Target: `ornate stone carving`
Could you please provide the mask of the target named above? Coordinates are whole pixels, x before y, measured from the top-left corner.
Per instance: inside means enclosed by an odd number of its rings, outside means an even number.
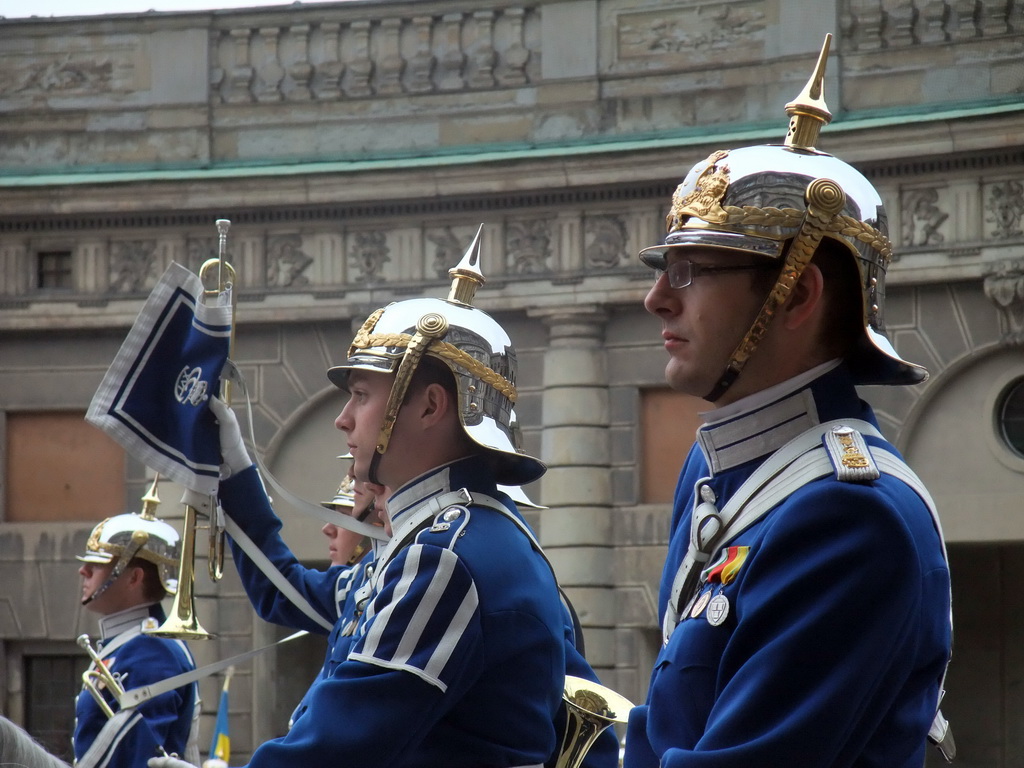
[[[906,46],[914,43],[914,27],[917,16],[917,12],[911,0],[892,0],[887,4],[886,15],[887,22],[886,27],[887,32],[886,39],[888,44],[898,46]]]
[[[256,77],[253,86],[254,96],[258,102],[272,102],[282,100],[280,85],[286,71],[279,62],[279,45],[280,29],[274,28],[260,28],[258,34],[259,47],[261,55],[257,60]]]
[[[976,26],[977,0],[951,0],[950,4],[953,17],[956,22],[954,39],[969,39],[978,35],[979,31]]]
[[[311,87],[314,95],[317,99],[328,100],[336,99],[341,95],[340,84],[346,66],[338,58],[340,35],[340,24],[326,22],[320,25],[321,35],[321,60],[315,66]]]
[[[625,224],[621,217],[615,216],[597,216],[584,219],[584,248],[585,268],[607,269],[617,267],[626,253],[627,232]]]
[[[23,71],[15,73],[6,73],[0,80],[0,93],[44,93],[77,94],[100,93],[111,90],[114,64],[109,57],[96,61],[79,61],[69,52],[60,57],[32,63]]]
[[[1003,321],[1004,332],[1001,338],[1002,343],[1017,346],[1024,345],[1024,259],[1004,261],[996,267],[996,271],[986,277],[983,284],[985,294],[999,311]]]
[[[351,26],[351,47],[353,54],[346,67],[346,78],[345,91],[347,95],[359,97],[371,95],[370,79],[374,68],[369,49],[369,39],[370,21],[356,21]]]
[[[883,15],[880,0],[850,0],[849,7],[851,22],[850,26],[852,47],[857,50],[876,50],[882,46],[882,35]]]
[[[946,42],[949,38],[947,27],[949,16],[949,10],[945,0],[927,0],[921,10],[920,37],[921,43],[936,42]]]
[[[450,268],[456,265],[471,242],[472,234],[464,240],[458,237],[450,226],[441,228],[427,230],[425,236],[428,241],[436,246],[431,269],[439,278],[446,278]]]
[[[400,52],[400,45],[401,19],[395,18],[389,18],[381,21],[381,33],[380,50],[377,60],[377,93],[384,95],[391,95],[401,93],[402,89],[401,77],[405,63]]]
[[[494,66],[497,59],[493,42],[493,33],[494,11],[476,11],[473,15],[476,28],[475,40],[471,51],[469,85],[474,88],[491,88],[494,84]]]
[[[156,242],[152,240],[143,241],[125,241],[112,243],[110,269],[110,291],[114,293],[142,293],[147,287],[147,282],[154,272],[156,252]]]
[[[250,63],[250,29],[234,29],[229,32],[230,40],[230,58],[232,62],[227,69],[227,75],[224,85],[226,92],[225,101],[232,103],[239,103],[252,101],[252,95],[250,90],[255,72]]]
[[[309,285],[310,279],[303,273],[313,261],[312,257],[302,251],[302,237],[298,234],[290,234],[270,237],[268,241],[267,256],[267,286],[284,288],[293,287],[299,287]]]
[[[292,84],[288,94],[288,99],[303,101],[311,99],[310,83],[313,73],[313,67],[309,59],[309,42],[310,26],[306,24],[292,26],[287,33],[293,50],[292,59],[285,69]]]
[[[907,246],[921,246],[942,244],[945,240],[945,235],[938,230],[949,217],[948,213],[940,209],[938,189],[908,189],[903,192],[901,204],[902,214],[902,234],[903,244]]]
[[[1007,180],[1002,182],[992,184],[987,187],[988,194],[985,206],[990,215],[986,217],[986,221],[995,225],[995,229],[990,233],[995,239],[1006,239],[1022,235],[1021,226],[1021,219],[1024,214],[1024,183],[1014,180]]]
[[[219,241],[217,237],[203,237],[201,238],[189,238],[186,247],[186,267],[194,273],[198,274],[202,264],[209,259],[218,257]],[[230,252],[230,238],[226,258],[229,263],[233,263]]]
[[[461,35],[462,13],[452,13],[443,15],[439,32],[442,51],[438,61],[438,88],[443,91],[460,90],[463,86],[463,67],[466,58],[461,46]]]
[[[416,44],[416,51],[407,63],[408,81],[408,90],[413,93],[431,92],[434,88],[432,77],[435,62],[435,58],[431,50],[431,30],[433,21],[431,17],[417,17],[412,20]]]
[[[550,256],[551,225],[548,220],[537,219],[526,221],[515,221],[508,224],[506,238],[506,252],[511,274],[532,274],[549,272],[550,268],[547,262]]]
[[[382,271],[384,264],[390,261],[386,233],[382,231],[362,232],[354,234],[352,247],[350,251],[350,262],[355,271],[355,281],[364,283],[381,282],[385,280]]]
[[[498,83],[505,86],[517,86],[525,84],[527,80],[525,69],[530,57],[530,51],[523,45],[523,28],[525,13],[523,8],[513,8],[504,10],[503,15],[508,30],[507,34],[511,42],[505,50],[496,73],[496,78]]]
[[[705,57],[710,52],[735,51],[750,47],[752,39],[761,35],[767,24],[762,3],[735,2],[708,6],[696,6],[638,12],[620,15],[618,30],[620,59],[658,57],[668,53],[680,53],[691,59]]]

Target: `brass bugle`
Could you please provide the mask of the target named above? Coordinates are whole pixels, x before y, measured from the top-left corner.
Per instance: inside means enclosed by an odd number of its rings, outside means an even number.
[[[185,504],[185,510],[179,567],[178,583],[171,609],[166,620],[158,628],[142,630],[147,634],[163,637],[182,639],[208,639],[214,636],[203,628],[196,615],[194,591],[195,574],[194,569],[197,512],[191,504]]]
[[[192,504],[185,503],[178,585],[171,611],[166,621],[158,628],[146,632],[157,636],[184,639],[208,639],[214,636],[203,628],[196,614],[194,591],[195,581],[195,546],[199,512]],[[233,289],[235,274],[233,267],[226,260],[226,242],[231,223],[228,219],[216,219],[218,234],[218,257],[205,261],[199,271],[199,277],[204,285],[204,297],[219,296],[231,288],[231,303],[234,310],[235,302]],[[207,513],[209,536],[208,571],[211,581],[217,581],[222,577],[226,545],[224,527],[218,523],[218,512],[214,498]],[[206,288],[205,277],[213,266],[217,266],[217,284],[215,288]],[[228,405],[230,400],[230,382],[222,381],[220,396]],[[234,338],[234,312],[233,310],[229,343],[229,357],[233,350]]]
[[[231,223],[229,219],[217,219],[215,223],[218,231],[218,257],[204,262],[199,271],[199,277],[203,281],[208,270],[217,267],[217,287],[203,290],[205,296],[220,296],[226,290],[231,290],[230,299],[232,311],[232,319],[228,347],[229,358],[233,355],[235,336],[235,310],[237,306],[236,295],[234,288],[236,273],[231,264],[226,260],[227,250],[227,235],[230,229]],[[215,582],[221,579],[223,575],[226,546],[226,539],[224,527],[219,521],[219,513],[215,506],[210,510],[208,529],[209,538],[208,553],[208,573],[211,580]],[[223,402],[230,406],[231,400],[231,382],[222,378],[220,396]]]
[[[92,661],[92,666],[82,674],[83,685],[89,692],[108,719],[114,716],[114,711],[104,697],[100,686],[105,686],[119,702],[124,693],[124,689],[117,677],[109,668],[93,647],[88,634],[82,634],[76,640],[77,644],[85,650]]]
[[[566,727],[555,768],[580,768],[587,753],[601,733],[613,723],[625,723],[633,706],[632,702],[609,688],[585,679],[566,675],[563,696],[567,713]]]

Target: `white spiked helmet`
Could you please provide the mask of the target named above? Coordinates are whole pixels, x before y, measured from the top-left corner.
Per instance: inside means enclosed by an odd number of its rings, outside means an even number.
[[[148,491],[142,498],[143,508],[140,513],[125,513],[106,518],[94,527],[87,541],[85,554],[76,557],[81,562],[101,564],[116,563],[107,582],[84,600],[83,604],[90,602],[101,594],[117,579],[134,557],[156,564],[162,586],[170,596],[176,592],[180,536],[175,528],[155,516],[155,511],[160,502],[157,492],[158,476]]]
[[[840,159],[814,148],[821,127],[832,119],[822,97],[822,87],[831,34],[822,48],[815,71],[803,92],[786,107],[791,123],[784,144],[720,150],[693,166],[674,193],[666,222],[668,234],[662,244],[641,250],[640,261],[656,269],[665,269],[667,251],[692,247],[712,248],[779,262],[780,274],[757,319],[737,348],[714,390],[705,397],[713,402],[732,384],[757,346],[767,326],[824,238],[839,242],[856,262],[860,279],[864,333],[847,360],[857,384],[915,384],[928,378],[924,368],[901,359],[886,336],[883,315],[885,274],[892,257],[892,247],[887,235],[887,219],[880,195],[861,173]]]
[[[520,451],[512,412],[517,398],[515,382],[517,371],[515,349],[506,331],[490,315],[471,305],[476,290],[485,280],[479,268],[481,227],[459,264],[448,272],[454,278],[447,299],[421,298],[395,302],[373,312],[363,324],[349,348],[346,363],[328,369],[328,376],[335,385],[347,390],[350,371],[363,370],[395,374],[395,381],[379,435],[374,465],[386,451],[398,412],[413,374],[424,355],[438,359],[450,369],[457,383],[460,423],[471,440],[495,458],[497,482],[516,486],[537,480],[547,469],[541,461]]]

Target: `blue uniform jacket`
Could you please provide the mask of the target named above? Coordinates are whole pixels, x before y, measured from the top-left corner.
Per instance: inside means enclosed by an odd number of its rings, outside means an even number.
[[[937,707],[939,686],[951,647],[949,575],[938,534],[926,505],[906,484],[886,474],[871,482],[840,482],[833,475],[803,486],[731,542],[740,560],[727,575],[707,567],[701,596],[684,615],[657,659],[646,704],[631,713],[626,742],[625,768],[677,768],[773,766],[885,768],[918,768],[923,764],[927,732]],[[709,416],[682,469],[670,531],[670,545],[659,596],[662,619],[675,575],[687,547],[695,482],[709,476],[719,509],[770,453],[813,424],[846,417],[875,423],[870,407],[860,401],[844,367],[838,365],[811,381],[773,389],[768,397],[755,396]],[[727,615],[717,627],[711,623],[708,597],[722,594],[728,601]],[[895,448],[869,437],[867,443]]]
[[[83,688],[76,700],[76,721],[73,739],[75,760],[92,768],[134,768],[145,765],[146,759],[159,755],[158,746],[169,752],[187,756],[193,724],[198,719],[198,688],[194,683],[158,696],[138,706],[129,717],[121,716],[109,721],[91,694]],[[137,608],[104,618],[106,624],[117,623],[118,633],[107,635],[96,644],[98,652],[126,690],[148,685],[195,668],[194,660],[183,641],[150,636],[141,632],[144,620],[155,627],[165,620],[164,610],[157,604]],[[118,707],[109,691],[103,690],[104,697],[117,716]],[[192,739],[193,757],[199,757]]]
[[[351,581],[323,670],[303,699],[306,715],[296,718],[289,734],[258,747],[249,766],[256,768],[334,764],[342,754],[346,764],[365,766],[519,766],[543,764],[554,751],[561,734],[561,696],[565,672],[596,681],[593,671],[571,645],[571,627],[548,564],[514,523],[492,509],[471,505],[444,529],[429,524],[391,558],[372,582],[365,582],[365,568]],[[221,483],[221,503],[238,523],[244,509],[246,532],[324,616],[337,615],[337,577],[317,576],[297,563],[279,537],[280,523],[269,507],[254,468]],[[466,459],[430,473],[397,492],[388,503],[394,529],[434,496],[464,487],[499,499],[514,511],[514,504],[498,492],[484,460]],[[239,571],[260,616],[296,618],[254,568],[239,561]],[[592,751],[585,764],[594,768],[615,765],[615,740],[610,731]],[[337,637],[353,617],[358,622],[351,637]]]
[[[353,637],[342,634],[346,626],[354,619],[356,602],[350,596],[365,580],[368,566],[374,561],[376,544],[361,561],[352,566],[334,565],[325,570],[308,568],[300,563],[280,536],[282,525],[267,502],[255,469],[250,467],[237,482],[226,481],[221,496],[226,510],[246,510],[240,514],[229,514],[233,519],[319,615],[333,626],[329,632],[295,605],[273,585],[232,538],[228,538],[235,564],[246,592],[258,615],[265,621],[328,636],[328,645],[325,660],[317,679],[325,678],[335,666],[347,657]],[[307,710],[308,692],[292,715],[292,723]]]

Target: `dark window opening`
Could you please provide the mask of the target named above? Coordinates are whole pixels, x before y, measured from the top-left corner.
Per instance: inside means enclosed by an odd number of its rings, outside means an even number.
[[[37,253],[37,287],[42,290],[69,291],[73,289],[72,254],[68,251],[50,251]]]

